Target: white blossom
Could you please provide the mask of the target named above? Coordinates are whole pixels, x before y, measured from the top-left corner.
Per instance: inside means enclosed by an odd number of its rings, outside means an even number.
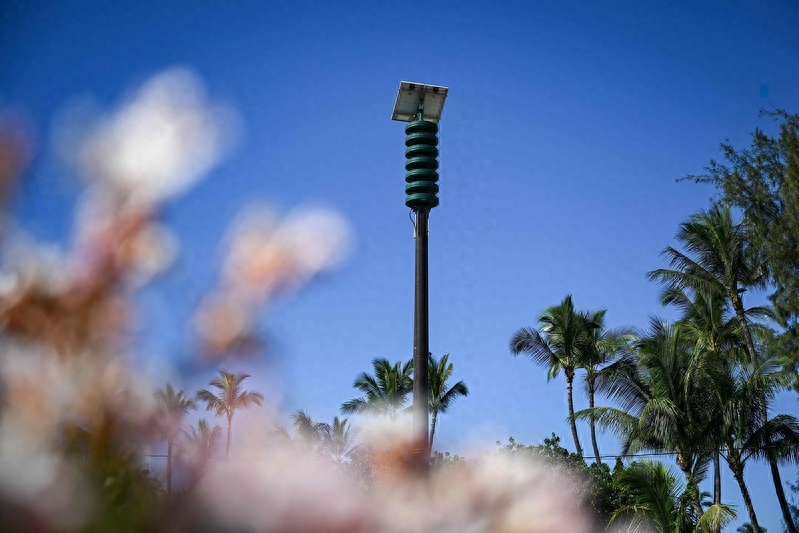
[[[175,68],[158,74],[113,113],[98,120],[80,150],[80,158],[86,171],[91,178],[139,201],[149,204],[157,204],[186,190],[219,162],[227,146],[233,114],[224,107],[210,105],[206,99],[202,85],[197,76],[185,68]]]

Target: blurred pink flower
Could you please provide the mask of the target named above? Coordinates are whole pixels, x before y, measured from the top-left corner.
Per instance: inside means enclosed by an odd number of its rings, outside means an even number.
[[[251,347],[257,344],[251,330],[256,314],[276,293],[297,290],[317,275],[340,265],[348,255],[351,245],[351,230],[345,219],[335,211],[325,208],[307,208],[295,210],[281,220],[272,211],[262,208],[250,208],[242,213],[232,226],[226,241],[227,248],[218,287],[202,301],[195,318],[195,326],[207,353],[214,355],[242,346]]]
[[[112,188],[118,193],[147,205],[156,205],[186,190],[219,162],[229,143],[232,126],[235,122],[233,113],[224,107],[212,106],[207,102],[201,82],[195,74],[184,68],[173,68],[157,75],[147,82],[112,114],[100,119],[89,134],[80,150],[80,157],[85,171],[96,182]]]
[[[228,238],[228,251],[223,268],[223,283],[227,286],[241,286],[261,297],[267,297],[279,288],[295,288],[301,286],[314,276],[340,265],[348,255],[351,244],[351,230],[345,219],[338,212],[325,208],[303,208],[292,211],[280,222],[272,211],[254,208],[244,212],[234,225]]]
[[[512,458],[493,454],[460,464],[444,472],[434,469],[426,479],[409,460],[414,443],[407,438],[411,432],[378,426],[365,433],[364,449],[372,466],[372,485],[368,491],[357,485],[334,462],[321,460],[318,454],[293,446],[291,441],[260,438],[256,435],[268,424],[259,424],[258,428],[250,426],[242,436],[240,452],[233,460],[213,464],[199,483],[197,494],[198,504],[231,530],[278,532],[287,531],[356,531],[387,533],[591,533],[596,525],[584,506],[579,488],[580,481],[527,459]]]

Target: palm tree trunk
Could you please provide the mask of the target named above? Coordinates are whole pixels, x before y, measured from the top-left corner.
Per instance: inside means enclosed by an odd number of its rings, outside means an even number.
[[[167,495],[171,495],[171,485],[172,463],[172,448],[173,444],[171,439],[168,439],[167,444],[168,444],[167,453]]]
[[[743,332],[746,346],[752,364],[756,364],[757,357],[750,329],[746,317],[742,299],[739,295],[731,295],[731,298],[734,310],[739,321]]]
[[[714,482],[714,492],[713,501],[714,505],[717,504],[721,504],[721,484],[720,461],[720,453],[718,448],[716,448],[713,453]]]
[[[596,464],[599,465],[601,461],[600,455],[596,439],[595,421],[593,413],[594,405],[594,382],[593,378],[589,378],[588,385],[589,408],[591,411],[591,415],[589,420],[590,426],[590,433],[595,460]]]
[[[574,416],[573,395],[573,373],[566,372],[567,388],[567,398],[569,418],[577,455],[581,458],[583,457],[583,452],[579,440]]]
[[[776,492],[788,533],[797,533],[783,488],[777,462],[773,457],[768,457],[768,460]],[[756,364],[757,358],[751,333],[745,315],[742,299],[736,294],[732,299],[733,306],[741,324],[750,358],[753,364]],[[768,420],[767,413],[767,407],[765,397],[763,397],[761,412],[764,424]],[[771,439],[767,437],[767,445]]]
[[[796,529],[785,494],[778,466],[777,460],[768,453],[767,458],[770,467],[772,478],[777,496],[785,523],[787,532],[790,533],[798,533]],[[764,422],[768,420],[766,398],[762,394],[761,411],[761,415]],[[767,433],[766,438],[766,446],[772,441]]]
[[[796,527],[793,520],[784,491],[781,480],[781,477],[776,460],[770,457],[769,458],[769,463],[779,503],[782,511],[783,517],[788,533],[796,533]]]
[[[684,465],[691,464],[684,461],[678,453],[678,458],[677,463],[683,472],[686,482],[686,488],[690,487],[693,481],[693,475],[691,469]],[[697,489],[696,498],[689,502],[696,512],[697,521],[704,513],[701,503],[701,496]]]
[[[743,478],[743,470],[741,467],[740,472],[733,471],[734,478],[735,478],[739,485],[745,506],[749,515],[750,521],[752,528],[752,533],[760,533],[761,531],[752,503],[750,495]]]
[[[232,416],[229,415],[227,418],[227,434],[226,455],[226,459],[230,458],[229,457],[229,454],[231,442],[231,434]]]
[[[717,446],[713,452],[714,485],[713,492],[713,505],[721,506],[721,478],[720,451]],[[713,533],[721,533],[721,523],[719,520],[714,527]]]
[[[438,411],[434,409],[431,413],[431,420],[430,433],[429,440],[428,455],[432,452],[433,440],[435,434],[437,419],[437,413]]]

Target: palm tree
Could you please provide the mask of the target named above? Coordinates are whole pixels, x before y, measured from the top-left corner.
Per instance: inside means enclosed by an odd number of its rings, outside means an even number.
[[[668,325],[653,318],[650,333],[638,342],[636,353],[628,355],[602,372],[597,381],[597,389],[618,401],[620,408],[602,407],[580,411],[575,417],[582,419],[594,416],[599,425],[610,429],[621,436],[624,454],[645,450],[676,453],[676,462],[689,484],[701,478],[709,458],[707,443],[714,429],[711,422],[717,403],[712,401],[715,369],[701,365],[693,356],[692,345],[684,339],[682,326]],[[699,500],[692,502],[698,517],[703,513]]]
[[[445,413],[458,397],[463,396],[468,396],[469,393],[468,388],[462,380],[448,388],[447,383],[453,372],[453,364],[448,362],[449,354],[444,354],[440,360],[436,360],[430,353],[428,363],[428,373],[429,393],[430,399],[429,406],[431,417],[431,421],[428,454],[432,449],[433,439],[435,434],[437,422],[437,417],[439,413]]]
[[[651,522],[655,531],[664,532],[688,533],[693,530],[688,511],[681,503],[681,497],[685,490],[679,483],[675,476],[660,462],[645,461],[638,463],[634,463],[619,474],[618,483],[628,492],[631,502],[617,509],[611,516],[611,524],[621,518],[633,515],[637,521]]]
[[[343,459],[349,457],[359,447],[353,444],[354,438],[357,433],[348,423],[348,418],[341,419],[337,416],[333,418],[333,425],[322,422],[316,422],[304,411],[298,410],[291,416],[294,427],[293,437],[284,426],[276,426],[276,435],[299,450],[320,453],[329,453],[337,464],[341,464]]]
[[[590,410],[595,407],[596,380],[601,370],[600,367],[611,362],[637,338],[632,328],[620,328],[612,330],[605,330],[605,318],[606,310],[602,309],[591,314],[590,318],[588,344],[586,350],[581,358],[580,366],[586,371],[585,380]],[[596,438],[595,418],[589,418],[591,440],[597,466],[601,460]]]
[[[664,533],[692,533],[696,531],[705,531],[726,525],[736,517],[735,512],[728,506],[720,506],[716,511],[706,513],[700,518],[695,515],[691,501],[697,499],[695,486],[688,485],[682,486],[666,467],[660,462],[643,461],[639,463],[634,463],[620,474],[618,482],[630,495],[631,503],[623,506],[615,511],[611,518],[611,524],[620,518],[634,516],[634,520],[648,522],[655,526],[655,530]]]
[[[757,533],[751,523],[746,522],[739,527],[736,531],[738,533]],[[760,533],[766,533],[768,529],[761,527],[759,529]]]
[[[750,524],[755,533],[761,530],[744,479],[744,467],[749,459],[772,459],[776,462],[785,460],[796,462],[799,457],[799,422],[795,417],[787,415],[777,415],[769,419],[762,417],[763,412],[762,403],[772,400],[776,392],[784,387],[784,378],[780,371],[780,358],[776,356],[761,356],[755,364],[742,365],[734,379],[733,388],[726,394],[724,428],[726,438],[725,443],[726,453],[722,456],[726,460],[741,491],[744,502],[750,517]]]
[[[770,397],[781,384],[780,378],[776,371],[778,358],[766,363],[760,355],[758,365],[751,365],[748,356],[740,357],[737,353],[745,349],[737,316],[731,315],[729,300],[715,293],[693,291],[689,293],[678,288],[668,288],[662,295],[662,303],[677,306],[682,312],[680,323],[693,340],[695,353],[699,361],[709,360],[722,370],[715,378],[713,387],[720,408],[711,424],[717,427],[708,443],[712,444],[714,459],[714,504],[720,505],[720,456],[726,460],[740,489],[750,520],[749,527],[756,533],[762,529],[759,525],[744,478],[744,467],[749,458],[763,456],[766,444],[760,441],[768,431],[774,436],[773,448],[783,446],[792,439],[792,420],[786,416],[776,417],[764,425],[760,406],[766,396]],[[753,308],[746,310],[747,317],[771,318],[772,314],[769,308]],[[764,328],[753,325],[754,330],[759,338]]]
[[[718,376],[725,383],[717,383],[715,387],[720,404],[724,401],[722,391],[727,389],[731,379],[731,374],[736,359],[733,355],[739,344],[740,328],[736,317],[730,315],[729,305],[726,299],[714,292],[688,291],[671,286],[661,294],[661,304],[676,306],[682,313],[679,323],[684,330],[688,339],[693,341],[694,354],[698,362],[702,362],[704,358],[709,358],[721,372]],[[718,419],[713,425],[718,429],[712,437],[712,455],[714,471],[714,482],[713,499],[714,505],[721,504],[720,449],[724,445],[723,418],[722,409],[715,411]]]
[[[340,464],[344,458],[350,457],[359,447],[353,443],[358,431],[350,426],[347,418],[340,419],[337,415],[333,420],[333,424],[330,426],[330,430],[326,437],[325,448],[332,456],[335,462]]]
[[[298,410],[293,413],[291,418],[294,426],[294,437],[292,440],[299,450],[310,452],[318,452],[322,450],[323,446],[332,430],[329,424],[322,422],[316,422],[303,410]]]
[[[581,366],[584,355],[587,349],[590,320],[587,314],[576,312],[573,305],[571,295],[567,295],[560,305],[551,307],[545,310],[538,320],[541,325],[540,330],[526,327],[520,329],[511,337],[510,350],[513,355],[526,354],[537,364],[548,366],[548,381],[556,377],[563,370],[567,386],[568,415],[577,454],[582,458],[582,448],[579,441],[574,417],[573,394],[573,382],[577,368]]]
[[[159,408],[158,415],[158,420],[160,428],[167,441],[167,494],[171,494],[172,460],[174,442],[180,431],[180,427],[187,413],[196,408],[194,401],[188,397],[184,390],[176,391],[170,383],[167,383],[164,389],[157,389],[154,394],[156,398]]]
[[[730,376],[730,386],[719,389],[725,409],[723,433],[724,443],[726,453],[722,455],[729,467],[739,487],[750,521],[750,527],[754,533],[762,533],[744,476],[744,470],[748,460],[753,457],[751,441],[751,437],[757,431],[760,411],[758,405],[761,398],[760,392],[752,388],[753,381],[745,377]]]
[[[225,416],[227,420],[226,458],[228,458],[231,444],[231,433],[232,419],[236,410],[247,408],[253,404],[261,406],[264,398],[263,394],[242,389],[241,383],[250,376],[244,372],[235,374],[221,369],[218,376],[208,383],[219,390],[218,395],[204,389],[199,391],[196,396],[197,400],[205,402],[207,411],[213,410],[217,416]]]
[[[755,248],[747,225],[734,223],[729,206],[716,205],[708,211],[700,211],[681,224],[676,237],[683,245],[687,254],[668,246],[662,253],[667,257],[671,268],[654,270],[648,274],[649,279],[664,283],[667,287],[717,293],[728,299],[739,321],[750,363],[755,365],[757,358],[753,337],[743,301],[743,293],[750,289],[764,289],[768,281],[766,265]],[[788,503],[786,499],[776,458],[768,457],[773,481],[786,525],[789,533],[797,533],[796,528],[792,522]],[[762,419],[767,419],[768,404],[760,401]]]
[[[222,436],[222,428],[218,425],[214,425],[212,429],[205,419],[200,419],[196,427],[191,427],[190,431],[187,435],[189,442],[191,452],[195,455],[195,459],[204,463],[210,460],[216,452],[219,446]]]
[[[676,237],[684,246],[687,254],[668,246],[662,253],[668,259],[671,269],[658,269],[648,273],[648,279],[663,283],[668,288],[688,289],[697,292],[716,293],[725,297],[729,300],[740,323],[750,360],[755,361],[757,357],[743,301],[743,293],[750,289],[765,290],[768,281],[765,263],[760,260],[752,245],[747,226],[734,223],[729,207],[717,205],[708,211],[700,211],[681,224]]]
[[[375,416],[388,416],[393,423],[396,419],[398,414],[408,404],[408,398],[413,388],[412,372],[414,367],[412,359],[403,364],[399,360],[392,365],[386,358],[377,358],[372,361],[374,376],[363,372],[356,379],[353,386],[362,392],[364,396],[345,402],[341,407],[342,414],[363,414]]]

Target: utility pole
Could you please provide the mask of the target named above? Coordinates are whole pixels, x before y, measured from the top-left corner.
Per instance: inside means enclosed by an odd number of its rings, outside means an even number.
[[[406,161],[405,165],[406,197],[405,203],[415,214],[415,266],[413,362],[414,366],[413,411],[414,452],[420,466],[427,470],[429,457],[429,431],[428,427],[429,403],[428,363],[429,349],[428,282],[428,243],[430,210],[439,205],[438,194],[438,123],[449,88],[401,81],[391,119],[408,122],[405,128]]]

